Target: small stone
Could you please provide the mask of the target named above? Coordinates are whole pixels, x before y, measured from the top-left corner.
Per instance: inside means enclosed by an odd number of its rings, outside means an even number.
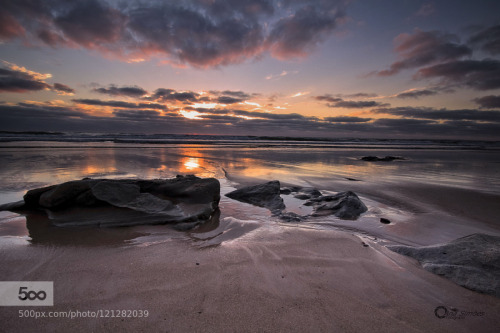
[[[388,219],[384,218],[380,218],[380,222],[384,224],[389,224],[392,222]]]

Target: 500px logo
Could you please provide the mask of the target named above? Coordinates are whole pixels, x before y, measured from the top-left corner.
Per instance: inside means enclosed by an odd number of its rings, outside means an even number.
[[[23,301],[26,300],[34,300],[38,299],[41,300],[45,300],[47,296],[46,292],[43,290],[38,292],[34,291],[24,291],[28,289],[28,287],[20,287],[19,290],[19,294],[20,296],[18,298]]]
[[[0,281],[0,306],[53,306],[53,281]]]
[[[440,319],[463,319],[467,317],[480,317],[485,315],[485,313],[481,311],[473,311],[459,310],[455,308],[448,308],[444,306],[437,306],[434,311],[435,316]]]

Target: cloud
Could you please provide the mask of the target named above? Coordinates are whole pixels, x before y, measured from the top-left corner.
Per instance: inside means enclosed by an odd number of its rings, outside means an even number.
[[[360,100],[362,101],[343,100],[341,97],[334,97],[330,94],[324,94],[326,95],[316,96],[314,98],[319,101],[329,102],[325,105],[332,108],[362,108],[388,106],[390,104],[373,101]]]
[[[313,97],[316,99],[316,100],[329,102],[330,103],[340,102],[344,100],[343,99],[338,97],[334,97],[330,94],[327,94],[323,95]]]
[[[374,73],[379,76],[389,76],[394,75],[405,69],[410,69],[441,62],[455,60],[472,54],[472,49],[466,45],[460,44],[457,36],[452,34],[445,33],[438,31],[423,31],[419,29],[415,29],[413,34],[404,33],[397,36],[394,41],[396,45],[395,50],[398,54],[400,60],[392,63],[389,69],[376,72]]]
[[[445,83],[459,85],[463,85],[476,90],[487,90],[500,88],[500,61],[492,59],[485,59],[483,60],[460,60],[452,61],[431,66],[420,69],[414,77],[417,79],[426,78],[441,78]]]
[[[336,123],[363,123],[368,122],[373,119],[371,118],[349,117],[350,116],[348,116],[341,116],[337,117],[325,117],[324,120],[329,122]]]
[[[151,99],[166,102],[166,101],[191,102],[195,102],[200,101],[200,94],[198,93],[188,91],[186,92],[178,92],[172,89],[158,88],[151,97]]]
[[[334,108],[336,107],[341,108],[364,108],[380,106],[388,106],[390,105],[386,103],[382,103],[374,101],[349,101],[343,100],[334,103],[330,103],[326,105],[329,107]]]
[[[3,65],[8,68],[0,68],[0,92],[10,92],[23,93],[33,91],[48,90],[52,89],[52,86],[44,81],[46,79],[51,77],[51,75],[38,73],[5,61],[2,61]]]
[[[433,4],[431,3],[424,3],[416,13],[415,15],[418,16],[422,16],[424,17],[429,16],[435,13],[435,8]]]
[[[63,95],[73,95],[75,92],[76,91],[72,88],[66,85],[59,83],[54,83],[53,88],[58,94]]]
[[[298,74],[299,71],[287,71],[283,70],[280,74],[271,74],[265,77],[266,80],[276,80],[280,79],[285,76],[290,75]]]
[[[37,80],[28,74],[17,71],[6,69],[0,68],[0,92],[10,92],[23,93],[33,91],[47,90],[52,89],[50,85],[42,81]]]
[[[122,108],[98,115],[85,107],[84,111],[74,105],[68,106],[63,105],[19,103],[20,104],[0,104],[0,130],[31,130],[70,131],[88,131],[114,133],[124,132],[161,133],[194,133],[240,135],[267,135],[314,136],[399,138],[413,138],[492,139],[500,139],[500,111],[454,110],[423,108],[382,108],[372,111],[378,115],[388,114],[391,118],[372,119],[346,116],[321,118],[304,116],[299,114],[278,114],[232,109],[204,109],[198,113],[197,119],[190,119],[183,117],[179,110],[164,111],[135,108]]]
[[[25,30],[20,23],[16,20],[14,16],[4,10],[0,9],[0,40],[7,40],[24,35],[25,34]]]
[[[500,110],[500,96],[488,95],[490,96],[486,96],[474,99],[473,101],[480,105],[480,108],[490,109],[495,108],[499,108]]]
[[[400,98],[418,98],[428,96],[432,96],[438,94],[438,90],[429,89],[425,88],[427,89],[410,89],[397,94],[393,97]]]
[[[117,87],[113,85],[112,85],[107,88],[102,87],[98,88],[94,88],[93,91],[98,93],[111,95],[114,96],[123,96],[134,97],[138,98],[148,94],[148,92],[142,88],[141,88],[137,86],[131,86]]]
[[[279,59],[285,59],[304,56],[341,23],[345,16],[343,9],[337,1],[311,1],[305,3],[291,14],[284,16],[277,21],[272,28],[267,40],[272,55]]]
[[[471,109],[465,109],[453,110],[443,109],[408,107],[398,107],[396,108],[382,108],[371,111],[374,113],[383,114],[387,114],[409,118],[424,120],[458,121],[468,121],[491,122],[500,124],[500,111],[482,111]]]
[[[100,106],[115,107],[122,108],[139,109],[143,108],[148,109],[158,109],[165,110],[168,108],[164,105],[155,103],[133,103],[121,101],[104,101],[96,99],[73,99],[72,101],[78,104],[88,105],[95,106]]]
[[[166,63],[182,66],[187,64],[199,68],[214,67],[243,62],[248,59],[258,58],[267,53],[279,59],[287,59],[306,56],[322,41],[327,38],[344,19],[345,0],[313,0],[308,2],[271,0],[220,0],[208,1],[188,0],[180,2],[168,1],[132,1],[126,2],[101,0],[53,1],[33,1],[5,0],[0,11],[0,38],[7,39],[21,38],[32,44],[40,43],[54,47],[84,48],[127,61],[139,61],[156,57]]]
[[[475,34],[469,39],[469,43],[479,48],[484,51],[494,55],[500,54],[500,25],[497,25],[484,29]]]
[[[0,69],[0,92],[6,92],[23,93],[47,90],[51,90],[56,92],[60,95],[71,95],[76,91],[63,83],[56,83],[52,85],[44,81],[51,78],[52,74],[44,74],[29,70],[24,67],[5,61],[1,61],[5,67]]]
[[[230,96],[221,96],[217,98],[217,102],[223,104],[232,104],[239,103],[244,101],[244,99],[232,97]]]
[[[378,94],[372,93],[367,93],[359,92],[361,93],[348,94],[342,95],[338,95],[347,98],[369,98],[378,97]]]

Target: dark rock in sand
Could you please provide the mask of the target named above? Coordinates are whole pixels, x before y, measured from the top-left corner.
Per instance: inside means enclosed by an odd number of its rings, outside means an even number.
[[[287,222],[299,222],[303,221],[305,217],[297,214],[293,212],[284,212],[279,216],[282,221]]]
[[[227,197],[243,202],[252,204],[256,206],[267,208],[273,212],[277,213],[285,209],[285,205],[282,198],[280,196],[280,185],[279,181],[275,180],[262,184],[250,186],[238,189],[227,194],[226,195]]]
[[[366,156],[361,158],[361,160],[365,161],[376,162],[382,161],[383,162],[390,162],[396,160],[404,160],[404,158],[400,157],[390,156],[386,156],[381,158],[376,156]]]
[[[380,218],[380,222],[384,224],[389,224],[391,223],[389,219],[384,218]]]
[[[309,200],[305,205],[312,205],[314,208],[313,216],[323,216],[332,214],[342,219],[355,220],[363,213],[367,211],[367,208],[364,204],[354,192],[348,191],[346,192],[341,192],[335,195],[322,196]]]
[[[85,179],[32,190],[28,191],[24,197],[24,206],[18,203],[14,206],[1,206],[0,210],[45,210],[49,218],[57,225],[81,225],[122,226],[142,224],[183,223],[191,222],[188,226],[208,220],[218,208],[220,197],[220,185],[218,180],[211,178],[203,179],[193,176],[182,176],[173,179],[157,180],[132,180]]]
[[[225,195],[233,199],[269,209],[283,221],[292,222],[298,222],[307,218],[307,216],[303,216],[290,212],[286,212],[286,207],[280,194],[291,195],[300,200],[306,200],[303,205],[306,206],[313,206],[314,210],[313,216],[317,216],[334,215],[342,219],[357,219],[363,213],[367,211],[366,207],[356,194],[352,192],[344,192],[334,195],[324,196],[317,189],[310,187],[300,187],[296,186],[290,187],[286,187],[280,190],[280,185],[279,181],[273,181],[263,184],[250,186],[236,190]]]
[[[322,195],[321,192],[314,188],[306,187],[302,187],[304,188],[299,188],[294,196],[295,198],[303,200],[308,200],[312,198],[316,198],[321,196]]]
[[[460,238],[448,243],[431,246],[418,247],[402,246],[388,246],[389,250],[417,259],[424,269],[435,274],[443,276],[464,287],[472,290],[493,295],[500,297],[500,237],[483,234],[475,234]]]

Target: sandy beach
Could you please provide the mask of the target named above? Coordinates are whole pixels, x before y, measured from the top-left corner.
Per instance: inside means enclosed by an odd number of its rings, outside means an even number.
[[[391,251],[385,245],[396,244],[421,246],[442,243],[475,233],[500,235],[496,217],[500,214],[499,195],[495,190],[481,191],[468,187],[403,180],[404,172],[391,171],[384,177],[369,177],[369,173],[356,172],[348,175],[361,181],[346,180],[345,175],[334,177],[314,173],[314,165],[300,174],[276,164],[277,160],[262,160],[262,169],[241,168],[228,156],[217,163],[212,152],[196,157],[198,166],[185,172],[218,177],[222,185],[221,194],[249,184],[279,179],[283,185],[314,186],[324,193],[348,190],[356,191],[369,210],[357,220],[343,220],[333,217],[314,217],[298,223],[284,223],[265,209],[236,201],[222,195],[219,215],[212,222],[192,231],[177,231],[168,226],[140,226],[124,228],[59,228],[47,225],[45,215],[25,217],[9,212],[2,212],[0,275],[2,281],[54,281],[54,307],[1,307],[2,332],[54,331],[97,332],[110,331],[207,332],[455,332],[495,332],[500,323],[500,298],[468,290],[447,279],[424,270],[416,260]],[[20,313],[27,310],[40,313],[86,313],[74,318],[20,318]],[[441,306],[462,313],[460,318],[438,318],[434,311]],[[153,178],[168,168],[161,169],[162,164],[149,160],[149,167],[143,171]],[[116,174],[125,169],[134,173],[119,156],[125,151],[115,151]],[[178,165],[195,158],[187,151],[170,160],[172,165]],[[349,163],[378,170],[377,165],[367,165],[348,158]],[[128,317],[117,317],[118,310],[131,310]],[[65,167],[74,177],[77,163]],[[378,169],[395,168],[398,164],[385,164]],[[381,217],[389,218],[390,224],[379,223]],[[141,311],[143,317],[133,316],[134,310]],[[137,163],[144,152],[136,152]],[[267,150],[256,154],[269,156]],[[36,172],[26,173],[36,179]]]

